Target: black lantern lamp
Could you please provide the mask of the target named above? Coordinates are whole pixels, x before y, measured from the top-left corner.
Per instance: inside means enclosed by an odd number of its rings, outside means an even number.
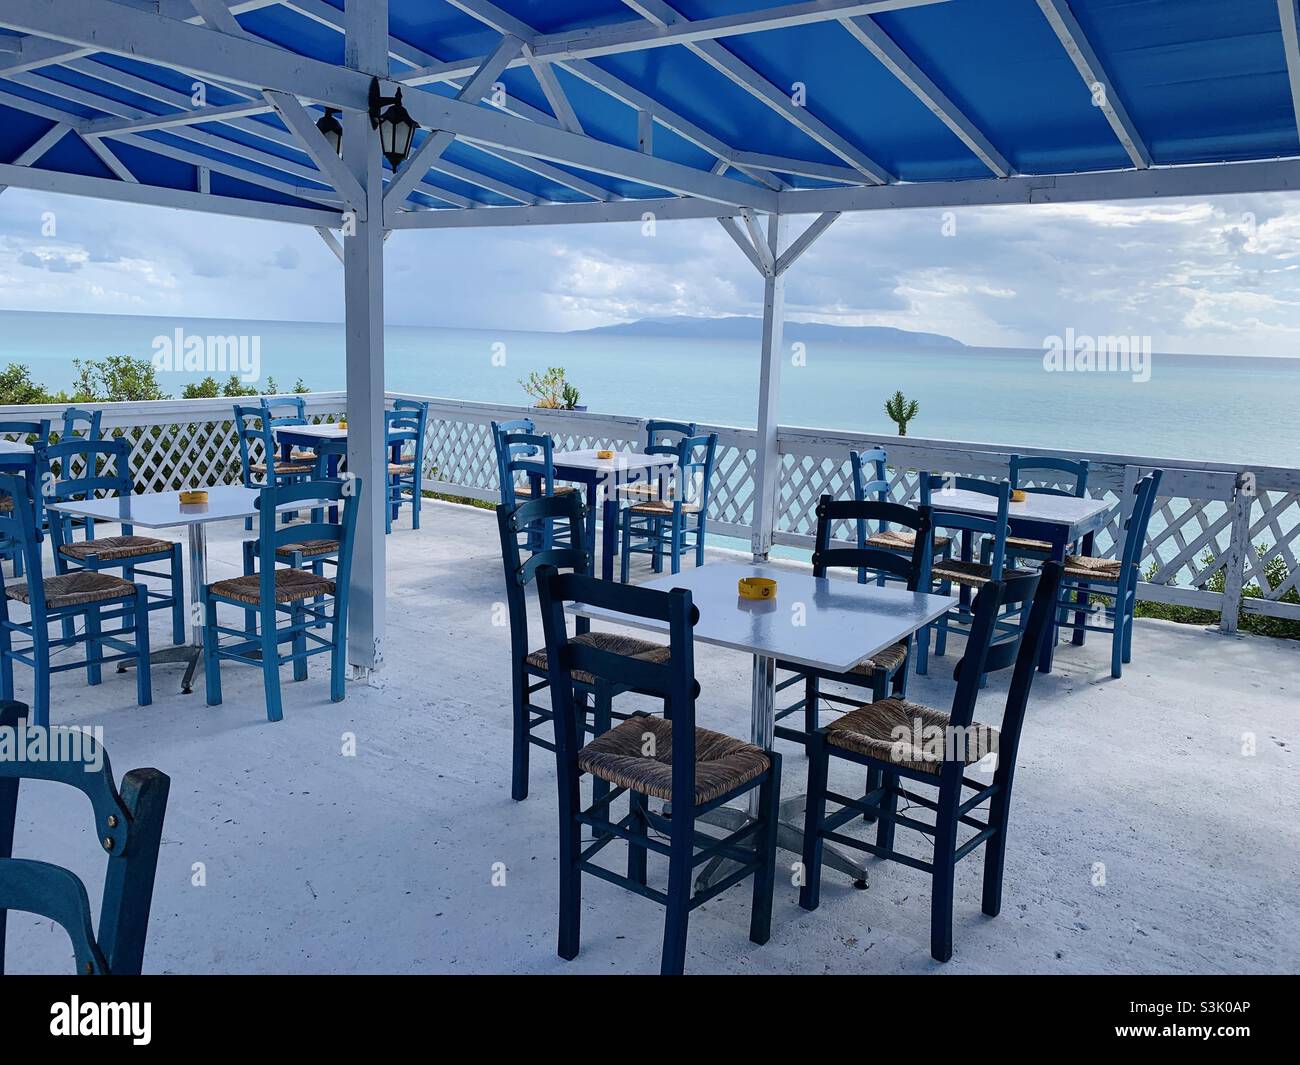
[[[370,89],[369,112],[372,128],[379,130],[381,151],[395,172],[408,156],[412,146],[414,134],[418,126],[402,104],[400,86],[394,97],[385,97],[381,95],[377,78],[372,80]],[[385,103],[389,106],[380,113]]]
[[[341,155],[343,134],[343,129],[337,117],[340,113],[337,109],[327,108],[324,115],[315,125],[336,153]]]

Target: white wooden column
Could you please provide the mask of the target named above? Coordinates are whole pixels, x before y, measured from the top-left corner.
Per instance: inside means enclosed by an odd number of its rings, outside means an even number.
[[[344,117],[344,162],[364,191],[364,206],[343,228],[348,436],[348,470],[362,480],[362,507],[358,522],[350,588],[347,660],[357,678],[382,665],[385,622],[385,538],[383,513],[387,467],[385,449],[384,306],[382,172],[378,134],[365,114],[349,113]],[[347,0],[345,11],[345,63],[367,73],[387,76],[388,0]]]
[[[758,403],[755,480],[756,486],[753,515],[752,548],[754,561],[765,561],[770,553],[776,521],[781,461],[778,449],[778,420],[781,370],[784,359],[783,348],[785,274],[774,267],[786,232],[786,221],[781,215],[771,215],[768,221],[766,241],[772,266],[764,270],[764,301]],[[755,233],[756,243],[762,235]]]

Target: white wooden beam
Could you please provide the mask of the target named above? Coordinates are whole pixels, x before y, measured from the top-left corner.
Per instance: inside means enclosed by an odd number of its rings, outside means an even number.
[[[220,32],[238,36],[248,36],[223,0],[190,0],[195,10],[207,25]]]
[[[777,86],[715,40],[688,37],[683,42],[687,48],[825,148],[842,159],[873,182],[884,183],[893,181],[893,175],[845,137],[811,113],[808,107],[796,105],[787,91]],[[625,4],[667,32],[688,21],[665,0],[622,0]]]
[[[778,425],[781,369],[784,361],[783,338],[785,286],[785,274],[773,271],[764,277],[764,303],[757,420],[757,435],[752,535],[752,553],[755,561],[765,561],[770,554],[775,530],[781,473],[782,457],[779,450]],[[779,214],[769,217],[767,246],[771,257],[779,261],[785,236],[786,222]]]
[[[957,106],[884,31],[869,15],[840,20],[846,30],[866,48],[997,176],[1006,178],[1013,168],[977,126]]]
[[[546,61],[537,59],[529,46],[525,45],[523,53],[554,115],[564,130],[574,133],[584,133],[582,125],[550,63]]]
[[[719,217],[718,222],[761,275],[767,276],[769,268],[747,231],[741,227],[734,217]]]
[[[720,213],[735,210],[708,201],[671,197],[658,199],[623,200],[572,204],[559,203],[534,207],[506,207],[484,206],[471,210],[435,210],[399,212],[390,224],[397,229],[500,228],[626,222],[641,225],[647,217],[660,221],[719,218]]]
[[[777,273],[784,274],[801,258],[840,215],[836,212],[826,212],[814,220],[805,230],[776,261],[775,268]]]
[[[323,181],[333,187],[346,202],[361,214],[365,211],[366,195],[362,187],[319,129],[298,100],[290,94],[268,89],[264,94],[284,123],[296,136],[299,143],[320,169]]]
[[[1297,7],[1297,0],[1277,0],[1278,9],[1294,114],[1300,132],[1300,12]]]
[[[116,175],[119,180],[130,182],[137,182],[138,180],[132,172],[117,157],[110,148],[94,137],[82,137],[83,141],[108,169]]]
[[[65,135],[72,130],[72,126],[67,122],[59,121],[44,134],[34,143],[20,154],[12,163],[17,166],[32,166]]]
[[[1095,103],[1102,111],[1135,167],[1142,169],[1153,165],[1148,149],[1126,110],[1120,96],[1070,8],[1067,0],[1036,0],[1039,6],[1076,67]]]
[[[315,229],[322,240],[339,261],[341,263],[345,263],[345,252],[343,246],[339,241],[332,230],[326,227],[319,226]]]

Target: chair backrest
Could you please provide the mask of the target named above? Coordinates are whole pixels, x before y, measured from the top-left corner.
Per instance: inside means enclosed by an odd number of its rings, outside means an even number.
[[[263,487],[252,480],[251,466],[254,455],[253,446],[261,445],[264,462],[272,469],[276,451],[275,442],[270,423],[270,416],[264,407],[235,404],[234,409],[234,418],[240,449],[242,475],[245,486],[257,488]]]
[[[509,438],[518,435],[533,435],[536,431],[535,423],[530,419],[525,418],[504,422],[491,421],[491,430],[497,461],[499,480],[504,500],[507,479],[505,468],[509,456],[513,454],[524,454],[524,450],[512,451],[509,445]],[[536,453],[529,449],[527,453],[531,454]]]
[[[511,508],[517,505],[515,474],[522,472],[540,475],[543,495],[549,496],[554,494],[553,440],[548,434],[514,433],[505,438],[501,484],[503,504]]]
[[[984,674],[1014,666],[998,738],[998,773],[1009,776],[1013,769],[1028,696],[1036,673],[1040,651],[1054,612],[1063,569],[1059,562],[1046,561],[1038,571],[1005,580],[989,581],[979,590],[972,606],[973,618],[964,653],[955,670],[956,687],[949,722],[955,730],[951,741],[957,745],[956,758],[946,760],[941,773],[960,778],[965,768],[963,740],[971,726]],[[1000,614],[1018,608],[1023,611],[1028,605],[1028,616],[1013,637],[993,642]]]
[[[129,466],[130,444],[126,439],[98,439],[74,437],[36,449],[36,467],[41,485],[41,497],[44,502],[61,502],[93,499],[104,495],[129,496],[134,492],[134,480]],[[57,562],[60,547],[73,541],[74,520],[72,515],[45,508],[44,512],[51,535],[52,550]]]
[[[695,804],[695,702],[699,689],[694,677],[693,629],[699,617],[688,589],[661,591],[600,580],[580,574],[562,573],[552,566],[541,566],[537,574],[555,727],[558,770],[563,787],[567,779],[576,788],[578,751],[584,738],[574,711],[573,674],[578,670],[595,677],[598,686],[621,686],[664,701],[666,716],[671,718],[672,803],[676,809],[688,810]],[[616,654],[573,639],[568,634],[564,606],[572,601],[610,610],[630,619],[653,620],[667,624],[671,657],[666,661],[654,662]]]
[[[62,418],[62,429],[60,435],[60,444],[75,438],[98,440],[101,434],[102,409],[89,410],[70,406],[64,412]]]
[[[43,616],[46,612],[42,569],[43,553],[41,547],[43,537],[41,522],[36,513],[37,509],[27,478],[21,474],[0,474],[0,541],[10,541],[16,550],[22,552],[26,569],[25,581],[28,587],[28,603],[33,618]],[[3,572],[0,568],[0,599],[5,596]]]
[[[646,423],[647,443],[643,453],[650,454],[677,454],[684,439],[696,437],[698,433],[697,424],[653,419]]]
[[[932,522],[939,527],[964,530],[971,533],[993,536],[992,575],[994,580],[1001,578],[1005,557],[1005,544],[1008,528],[1011,485],[1009,481],[996,482],[963,476],[922,472],[920,476],[921,504],[932,507]],[[987,517],[944,510],[943,493],[959,490],[986,495],[997,501],[996,517]]]
[[[260,404],[266,423],[273,427],[299,425],[306,425],[305,400],[300,396],[279,396],[277,397],[263,397]]]
[[[1074,460],[1052,457],[1036,457],[1024,458],[1013,453],[1009,460],[1009,478],[1012,488],[1038,494],[1079,497],[1085,497],[1089,471],[1088,460]],[[1062,482],[1073,478],[1072,488],[1058,487]],[[1035,485],[1025,485],[1026,480],[1048,481]]]
[[[1121,557],[1121,572],[1135,582],[1138,578],[1137,570],[1145,547],[1150,519],[1153,511],[1163,473],[1161,469],[1155,469],[1138,480],[1134,487],[1134,501],[1133,506],[1123,524],[1124,539]]]
[[[417,471],[423,473],[423,460],[425,437],[428,421],[428,402],[404,399],[396,399],[393,404],[394,421],[390,425],[390,443],[394,441],[391,432],[395,429],[400,430],[402,440],[413,440]]]
[[[854,499],[859,501],[874,499],[883,502],[890,502],[890,487],[886,471],[887,453],[882,447],[865,451],[849,450]],[[857,532],[859,548],[864,549],[870,532],[865,521],[858,521]],[[882,523],[879,532],[889,531],[889,523]]]
[[[4,971],[6,910],[35,913],[61,925],[71,938],[78,973],[137,975],[141,972],[159,848],[170,783],[168,776],[152,768],[131,770],[123,778],[120,791],[115,785],[107,753],[89,732],[58,728],[45,730],[47,757],[38,760],[0,758],[0,974]],[[92,911],[84,884],[72,871],[43,862],[12,857],[19,785],[22,779],[47,780],[77,788],[90,799],[95,819],[95,836],[108,857],[97,934],[92,922]],[[16,739],[25,722],[28,707],[14,702],[0,703],[0,728]],[[26,811],[36,806],[29,798]]]
[[[829,568],[858,569],[860,582],[865,582],[867,570],[886,573],[905,582],[908,589],[929,588],[929,574],[933,547],[930,507],[909,508],[903,505],[871,499],[867,500],[836,501],[828,494],[822,496],[816,510],[817,520],[816,544],[812,559],[814,577],[825,577]],[[915,531],[913,554],[909,557],[883,549],[860,546],[856,549],[832,547],[832,532],[837,523],[848,522],[863,525],[869,521],[891,522]]]
[[[715,460],[718,437],[716,433],[683,438],[673,450],[679,459],[673,475],[675,486],[674,499],[679,498],[684,503],[699,504],[702,513],[707,513],[710,499],[712,473]]]
[[[585,506],[578,492],[536,499],[513,507],[502,503],[496,510],[503,562],[513,655],[518,662],[530,652],[525,589],[534,579],[539,568],[543,565],[585,573],[590,562],[585,547],[584,528]],[[525,557],[521,540],[537,527],[551,528],[555,531],[544,548]]]
[[[274,604],[274,576],[277,566],[276,550],[288,544],[316,540],[330,540],[339,542],[335,580],[339,616],[345,615],[357,520],[362,498],[362,478],[348,476],[340,479],[315,479],[297,483],[262,487],[255,505],[259,511],[258,538],[253,552],[257,558],[260,581],[260,601],[264,604]],[[275,514],[285,508],[309,512],[309,521],[277,526]],[[322,504],[299,508],[287,505],[300,502],[314,504],[318,501]],[[337,512],[338,520],[333,522],[327,519],[331,508]]]
[[[43,419],[36,421],[0,420],[0,436],[12,435],[25,437],[25,442],[34,446],[48,444],[51,424],[50,419]]]

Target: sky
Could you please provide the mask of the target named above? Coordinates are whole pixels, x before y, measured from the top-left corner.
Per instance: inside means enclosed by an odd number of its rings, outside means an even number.
[[[877,212],[841,217],[787,276],[787,318],[850,325],[880,325],[945,334],[972,345],[1040,348],[1046,337],[1066,334],[1150,336],[1154,351],[1287,356],[1300,354],[1300,198],[1285,193],[1207,199],[1070,205]],[[318,321],[342,319],[342,268],[312,228],[247,220],[9,189],[0,196],[0,309]],[[386,247],[387,319],[390,324],[562,332],[653,316],[759,314],[763,295],[761,279],[716,221],[662,222],[651,237],[636,223],[537,228],[395,232]],[[790,222],[792,236],[813,219],[797,217]]]

